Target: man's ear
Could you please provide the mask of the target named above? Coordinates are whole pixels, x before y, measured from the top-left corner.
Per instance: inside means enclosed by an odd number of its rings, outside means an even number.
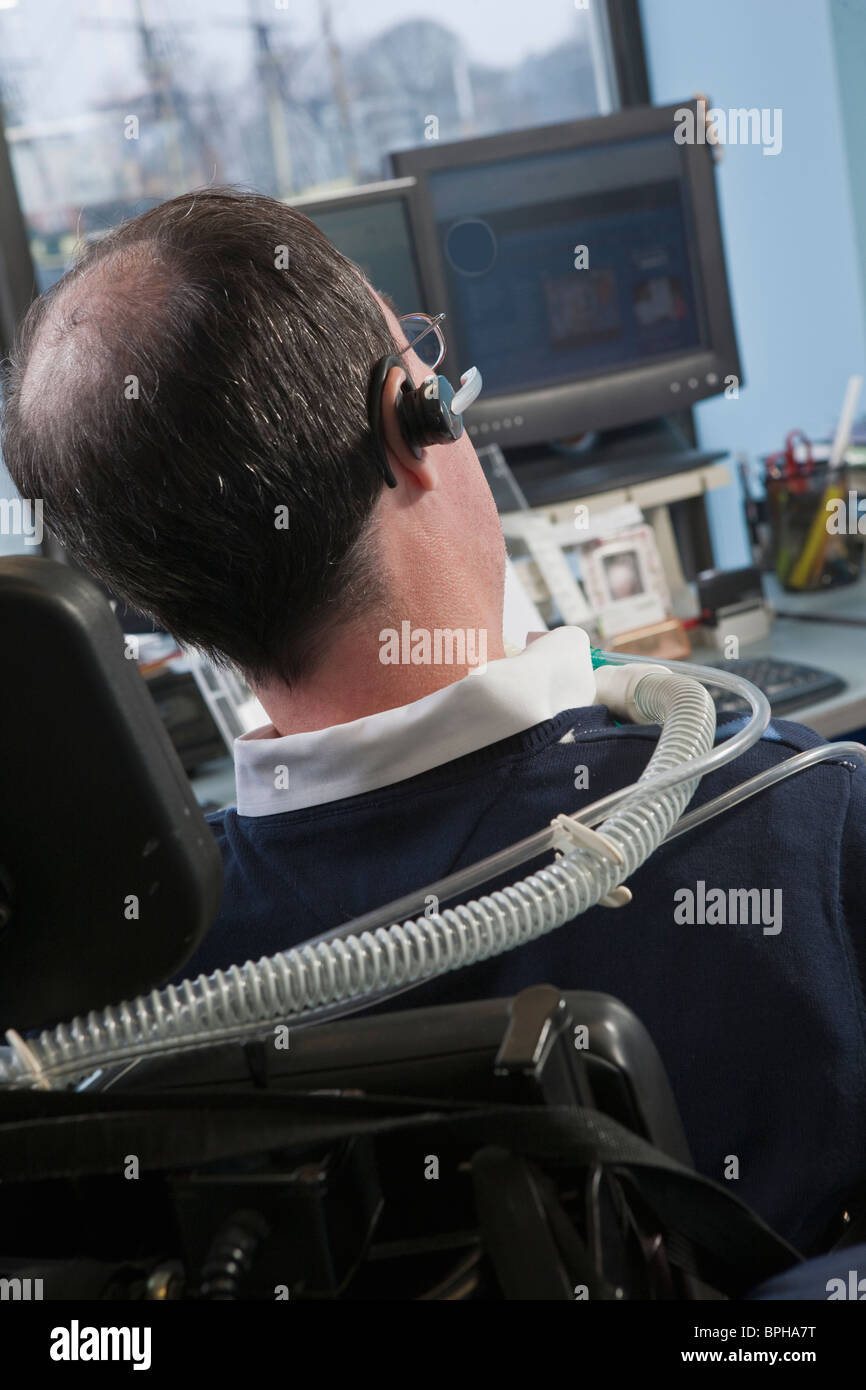
[[[406,370],[396,365],[388,371],[383,387],[381,407],[381,426],[387,449],[392,461],[410,473],[423,491],[430,491],[438,485],[438,471],[432,462],[430,449],[413,449],[403,437],[397,413],[397,402],[401,393],[401,382],[411,379]]]

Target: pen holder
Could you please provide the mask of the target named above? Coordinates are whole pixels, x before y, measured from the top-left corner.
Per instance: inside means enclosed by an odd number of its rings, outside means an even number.
[[[831,473],[827,466],[818,465],[808,470],[766,479],[766,491],[773,538],[774,567],[779,580],[786,589],[797,592],[811,591],[853,583],[861,576],[864,535],[858,531],[857,492],[849,486],[849,475],[844,468]]]

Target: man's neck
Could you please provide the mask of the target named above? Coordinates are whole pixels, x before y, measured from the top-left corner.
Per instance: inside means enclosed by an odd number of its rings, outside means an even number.
[[[376,713],[410,704],[479,670],[485,663],[505,657],[500,628],[428,628],[406,621],[370,634],[344,629],[337,633],[322,661],[308,679],[291,689],[278,684],[257,688],[256,693],[279,736],[313,731],[357,720]]]

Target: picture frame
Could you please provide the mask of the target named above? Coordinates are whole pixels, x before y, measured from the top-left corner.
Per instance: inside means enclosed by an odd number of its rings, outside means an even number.
[[[621,633],[660,623],[671,615],[671,598],[652,528],[643,522],[607,535],[595,536],[580,547],[582,577],[588,601],[593,609],[602,639],[610,639]]]

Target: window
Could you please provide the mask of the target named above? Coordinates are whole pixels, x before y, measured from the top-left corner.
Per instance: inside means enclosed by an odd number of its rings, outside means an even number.
[[[187,0],[7,0],[0,0],[0,88],[17,191],[27,223],[40,290],[56,281],[69,263],[79,238],[97,236],[117,222],[188,188],[214,183],[237,183],[284,197],[374,181],[385,176],[387,153],[435,138],[445,141],[586,116],[611,108],[601,5],[558,0],[439,0],[432,19],[409,0]]]

